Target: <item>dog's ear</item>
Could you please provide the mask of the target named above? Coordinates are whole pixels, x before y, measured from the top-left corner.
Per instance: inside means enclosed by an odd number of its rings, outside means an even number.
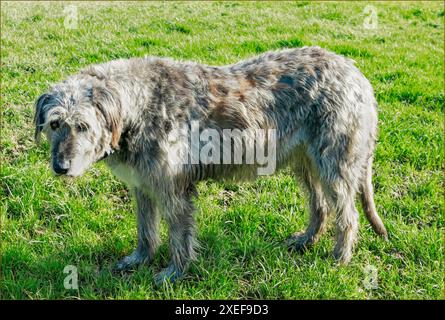
[[[46,107],[48,103],[51,98],[50,94],[45,93],[40,96],[37,100],[35,106],[35,114],[34,118],[35,128],[35,139],[36,143],[38,143],[40,139],[40,135],[43,128],[43,126],[46,121],[46,117],[47,109]]]
[[[80,71],[80,73],[86,75],[97,78],[99,80],[105,80],[106,76],[106,72],[105,72],[104,68],[99,65],[91,65]]]
[[[119,94],[112,84],[108,81],[95,81],[92,87],[92,97],[93,103],[98,109],[104,117],[109,129],[112,133],[112,137],[111,146],[115,149],[119,149],[119,142],[123,126],[121,102]]]

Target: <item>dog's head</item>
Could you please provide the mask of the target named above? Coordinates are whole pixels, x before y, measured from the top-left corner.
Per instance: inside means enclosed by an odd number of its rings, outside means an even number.
[[[118,147],[122,124],[121,106],[118,93],[110,82],[103,77],[86,73],[82,73],[54,86],[49,92],[40,96],[36,102],[35,119],[35,136],[37,143],[43,131],[51,145],[52,168],[57,175],[79,176],[95,162],[102,159]]]

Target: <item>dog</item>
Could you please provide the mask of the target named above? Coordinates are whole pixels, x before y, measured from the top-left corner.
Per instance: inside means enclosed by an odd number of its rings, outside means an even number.
[[[309,196],[310,221],[306,230],[292,235],[287,242],[291,248],[302,250],[315,244],[325,230],[328,216],[334,213],[336,224],[336,242],[333,255],[341,265],[350,261],[358,230],[358,213],[354,203],[359,193],[364,212],[375,232],[386,239],[387,232],[375,208],[372,183],[372,163],[377,131],[377,104],[371,84],[355,66],[354,61],[318,47],[304,47],[268,52],[232,65],[211,66],[156,57],[124,59],[91,66],[53,87],[37,99],[35,113],[36,141],[43,131],[50,143],[52,168],[56,175],[79,176],[96,162],[104,160],[116,176],[127,184],[136,197],[138,242],[135,251],[117,263],[116,269],[124,272],[152,261],[159,243],[158,224],[162,216],[168,224],[171,262],[153,278],[156,285],[179,279],[196,256],[197,243],[193,199],[197,196],[196,183],[205,179],[245,181],[264,174],[264,161],[253,161],[249,151],[262,149],[260,141],[267,145],[270,162],[267,174],[288,166],[305,188]],[[227,130],[235,131],[228,143],[223,138]],[[210,157],[199,157],[205,147],[213,153]],[[221,141],[229,150],[221,150]]]

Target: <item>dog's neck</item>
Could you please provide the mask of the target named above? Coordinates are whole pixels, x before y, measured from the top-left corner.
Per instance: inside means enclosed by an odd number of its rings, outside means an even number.
[[[121,104],[122,129],[122,133],[126,132],[141,120],[138,117],[138,113],[134,112],[134,108],[138,108],[138,104],[142,102],[140,98],[137,94],[138,89],[130,90],[119,84],[119,82],[116,82],[116,87],[118,91]]]
[[[113,81],[113,85],[119,95],[121,107],[122,127],[119,142],[119,148],[112,151],[118,156],[125,150],[125,154],[143,152],[140,148],[147,149],[154,148],[158,143],[157,139],[149,137],[153,134],[148,128],[155,128],[158,120],[153,119],[149,116],[156,113],[150,108],[158,108],[153,103],[153,95],[147,94],[153,90],[148,87],[156,85],[152,83],[142,83],[134,81],[131,87],[128,87],[128,82],[118,79],[109,79]],[[146,144],[142,146],[137,144],[134,140],[134,137],[143,134],[146,138]],[[113,153],[109,153],[106,157]],[[147,131],[143,133],[140,131]]]

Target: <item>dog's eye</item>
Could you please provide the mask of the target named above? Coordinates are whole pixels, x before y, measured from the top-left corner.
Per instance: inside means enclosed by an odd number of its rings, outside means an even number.
[[[88,125],[83,123],[76,125],[76,130],[79,132],[86,132],[88,129]]]
[[[59,122],[57,121],[51,121],[50,124],[50,126],[52,130],[57,130],[55,129],[59,128]]]

